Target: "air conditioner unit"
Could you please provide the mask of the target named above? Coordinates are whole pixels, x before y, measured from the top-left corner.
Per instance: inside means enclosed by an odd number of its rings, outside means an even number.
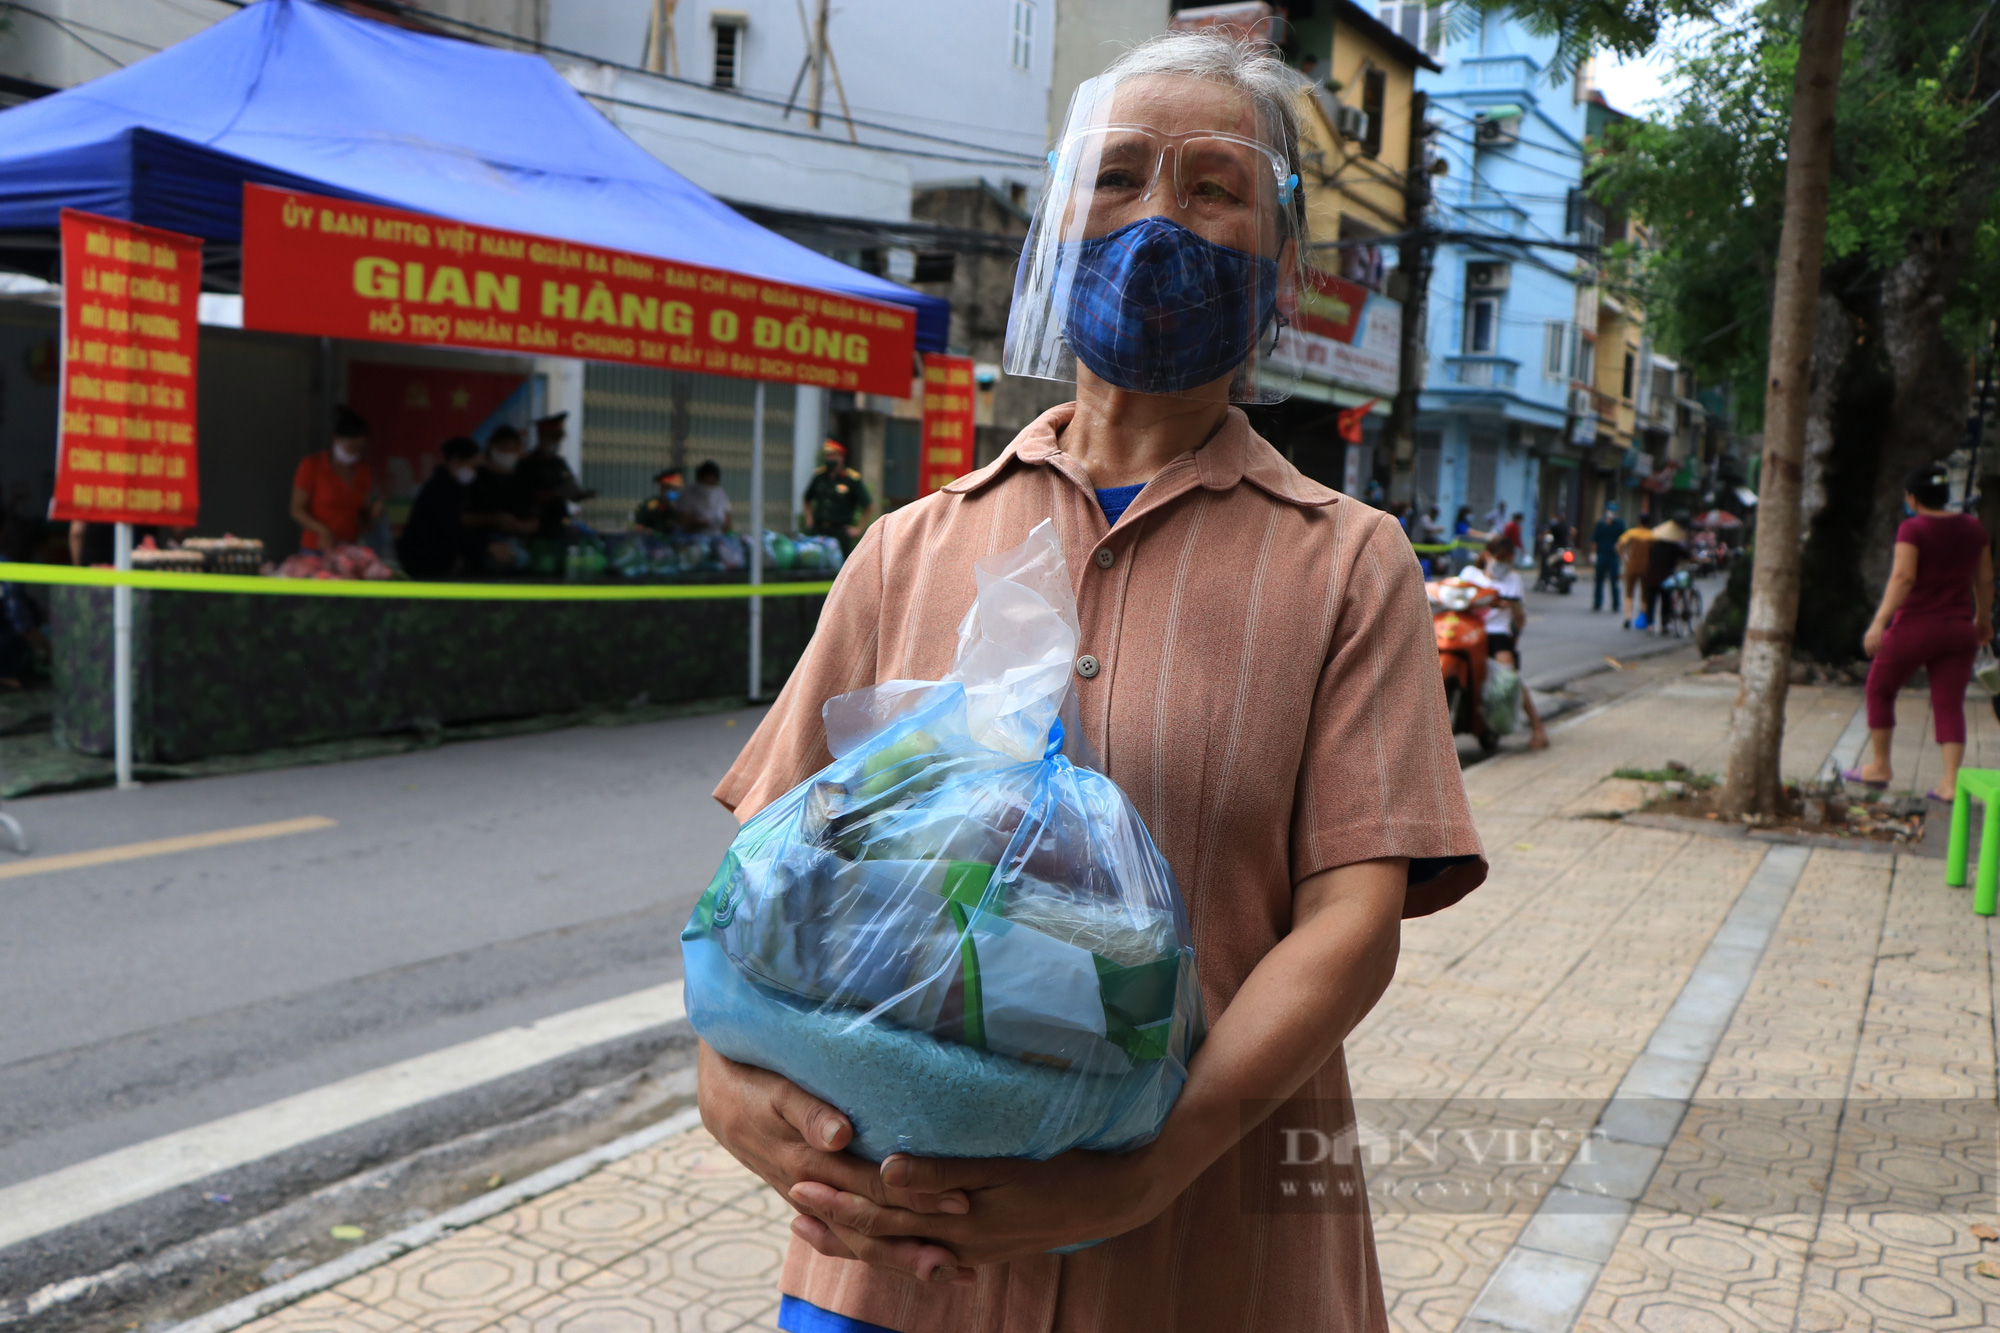
[[[1497,109],[1498,114],[1483,111],[1475,114],[1475,142],[1482,147],[1503,146],[1518,143],[1521,115],[1517,108],[1504,107]]]
[[[1364,140],[1368,137],[1369,117],[1361,109],[1343,104],[1335,104],[1335,129],[1342,137],[1356,141]]]
[[[1581,417],[1592,412],[1592,398],[1589,390],[1573,386],[1570,393],[1570,400],[1569,411],[1571,415]]]
[[[1507,262],[1476,262],[1466,265],[1466,283],[1468,292],[1476,294],[1488,294],[1502,292],[1509,288],[1511,267]]]

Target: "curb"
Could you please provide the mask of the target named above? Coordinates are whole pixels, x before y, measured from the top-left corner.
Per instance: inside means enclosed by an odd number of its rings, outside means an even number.
[[[0,1250],[0,1264],[14,1297],[0,1296],[0,1328],[67,1302],[114,1270],[161,1255],[219,1229],[243,1225],[331,1185],[460,1138],[543,1114],[578,1096],[664,1061],[692,1067],[693,1036],[669,984],[671,1005],[644,992],[576,1010],[508,1029],[108,1154],[0,1191],[18,1209],[34,1208],[37,1196],[56,1196],[52,1214]],[[85,1189],[94,1180],[111,1182],[102,1207],[79,1208],[64,1195]],[[229,1154],[260,1133],[272,1141],[231,1160]],[[23,1232],[24,1218],[0,1213],[0,1226]],[[542,1049],[517,1049],[524,1040],[539,1040]]]
[[[441,1214],[360,1247],[339,1258],[167,1329],[164,1333],[227,1333],[274,1311],[308,1297],[536,1197],[576,1181],[608,1165],[696,1127],[701,1122],[698,1108],[688,1108],[660,1123],[578,1155],[510,1185],[506,1185]]]

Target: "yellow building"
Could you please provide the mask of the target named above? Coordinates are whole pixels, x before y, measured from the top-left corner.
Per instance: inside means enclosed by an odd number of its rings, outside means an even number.
[[[1313,7],[1316,17],[1291,23],[1287,56],[1307,79],[1301,148],[1304,159],[1311,240],[1317,244],[1396,234],[1405,224],[1404,172],[1409,162],[1414,84],[1417,68],[1440,70],[1435,59],[1350,0],[1336,0]],[[1351,247],[1340,251],[1320,250],[1321,263],[1380,291],[1384,269],[1394,267],[1390,257]]]
[[[1255,426],[1309,476],[1352,493],[1361,493],[1373,471],[1369,461],[1397,389],[1402,320],[1394,238],[1406,227],[1404,174],[1410,158],[1414,83],[1418,69],[1441,69],[1420,42],[1407,39],[1353,0],[1324,0],[1284,7],[1252,1],[1178,9],[1172,23],[1177,28],[1217,27],[1270,40],[1299,74],[1301,176],[1307,212],[1306,262],[1310,270],[1296,310],[1265,363],[1289,401],[1257,410]],[[1417,8],[1418,27],[1430,9]]]

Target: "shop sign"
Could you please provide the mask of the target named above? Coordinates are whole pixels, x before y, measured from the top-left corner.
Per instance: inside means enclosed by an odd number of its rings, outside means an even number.
[[[908,393],[915,338],[915,311],[899,306],[527,234],[465,224],[417,213],[246,184],[243,214],[244,327],[269,331],[607,361],[901,397]]]
[[[198,319],[202,243],[200,239],[65,208],[61,215],[63,330],[60,381],[61,402],[53,518],[191,527],[196,521],[198,504],[196,426]]]
[[[1303,272],[1298,304],[1291,323],[1281,331],[1270,359],[1307,380],[1330,383],[1385,396],[1394,395],[1398,386],[1402,305],[1353,281],[1310,267]]]
[[[923,358],[922,468],[920,492],[925,495],[942,488],[972,470],[975,416],[974,361],[969,357],[927,354]]]

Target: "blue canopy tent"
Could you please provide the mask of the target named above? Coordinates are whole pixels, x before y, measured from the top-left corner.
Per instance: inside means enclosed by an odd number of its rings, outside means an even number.
[[[612,125],[540,58],[383,25],[311,0],[262,0],[199,34],[118,72],[0,113],[0,234],[0,250],[18,266],[49,268],[55,255],[46,241],[66,206],[191,234],[222,244],[238,243],[244,181],[361,200],[913,307],[919,350],[945,349],[949,305],[816,253],[749,221],[657,160]]]

